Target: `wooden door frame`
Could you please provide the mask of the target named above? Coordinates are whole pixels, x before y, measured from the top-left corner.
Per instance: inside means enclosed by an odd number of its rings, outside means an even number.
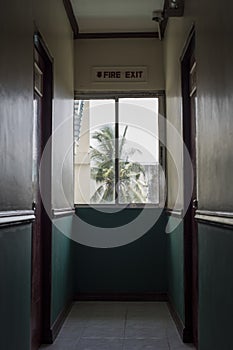
[[[45,343],[52,343],[51,326],[51,309],[52,269],[52,223],[50,218],[51,208],[51,188],[52,160],[52,155],[51,142],[48,142],[52,134],[52,112],[53,90],[53,60],[39,32],[35,29],[34,38],[34,50],[36,49],[43,59],[45,66],[45,70],[44,74],[45,82],[43,88],[44,93],[43,96],[43,100],[41,120],[41,155],[46,144],[46,168],[44,167],[41,173],[40,183],[44,186],[46,186],[46,198],[43,198],[44,203],[42,202],[41,214],[42,262],[42,324],[41,328],[42,330],[41,341]],[[47,211],[49,207],[50,213],[47,213]]]
[[[184,171],[183,170],[184,178],[184,207],[188,209],[183,219],[184,227],[184,293],[185,315],[185,325],[183,336],[184,342],[193,342],[194,338],[193,329],[194,329],[193,320],[193,277],[193,270],[197,266],[193,267],[193,253],[192,230],[192,208],[193,204],[190,197],[190,188],[193,175],[189,165],[190,159],[186,158],[190,156],[184,151],[184,157],[183,161]],[[186,147],[190,152],[191,148],[191,141],[193,136],[191,132],[191,102],[189,84],[189,77],[190,67],[189,65],[193,49],[195,50],[195,28],[193,27],[186,43],[181,60],[181,72],[182,94],[183,120],[183,134],[184,148]],[[196,171],[195,167],[195,163],[193,171]],[[198,274],[198,270],[194,272]]]

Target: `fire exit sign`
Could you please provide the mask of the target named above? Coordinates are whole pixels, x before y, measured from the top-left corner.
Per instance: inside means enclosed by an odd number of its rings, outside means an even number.
[[[143,66],[144,67],[93,67],[92,72],[92,81],[97,82],[131,82],[129,83],[136,82],[146,82],[147,80],[147,67]]]

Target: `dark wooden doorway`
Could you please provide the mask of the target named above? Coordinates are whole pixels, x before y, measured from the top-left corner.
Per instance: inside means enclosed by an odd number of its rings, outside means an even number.
[[[188,209],[184,219],[184,269],[185,291],[185,315],[186,341],[193,341],[196,347],[198,347],[198,236],[197,225],[195,219],[195,214],[198,206],[197,195],[197,177],[196,154],[196,83],[196,68],[195,45],[195,33],[192,31],[184,54],[182,58],[181,66],[182,70],[182,84],[183,106],[183,136],[185,145],[189,152],[193,169],[193,175],[191,172],[188,159],[184,155],[184,201],[185,205]],[[193,189],[191,199],[190,197],[188,188],[191,183],[191,177],[193,180]]]
[[[43,341],[48,342],[50,337],[51,291],[51,222],[47,213],[51,205],[51,147],[47,145],[52,131],[52,62],[47,52],[40,36],[37,33],[34,37],[34,90],[33,113],[33,153],[32,170],[33,192],[34,193],[33,206],[36,218],[33,225],[32,240],[32,278],[31,301],[31,350],[37,350]],[[46,145],[46,166],[41,166],[41,158]],[[46,190],[46,196],[43,195],[43,202],[41,194],[41,187]]]

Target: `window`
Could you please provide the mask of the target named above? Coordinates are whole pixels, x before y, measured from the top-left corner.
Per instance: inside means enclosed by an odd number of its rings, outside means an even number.
[[[109,204],[130,205],[150,204],[159,205],[161,194],[160,178],[161,168],[159,161],[160,148],[158,115],[160,102],[158,97],[117,97],[110,99],[103,99],[75,100],[74,123],[74,137],[75,141],[74,152],[75,186],[75,204]]]

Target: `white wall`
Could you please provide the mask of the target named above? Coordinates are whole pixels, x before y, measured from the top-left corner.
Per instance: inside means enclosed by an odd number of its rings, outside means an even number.
[[[164,90],[164,80],[163,57],[162,43],[157,39],[152,39],[145,39],[79,39],[75,41],[75,90],[79,92],[106,91],[110,91],[151,90]],[[106,83],[93,82],[91,73],[94,66],[107,66],[111,67],[118,66],[147,66],[149,78],[147,82],[119,83],[110,82]]]
[[[233,125],[233,101],[232,94],[233,88],[232,69],[233,47],[231,42],[232,26],[232,4],[226,11],[220,2],[216,1],[210,7],[208,0],[204,0],[199,7],[194,0],[188,0],[185,5],[185,17],[169,19],[165,37],[164,46],[165,72],[167,104],[167,118],[178,130],[182,135],[182,111],[180,58],[191,28],[195,23],[196,36],[197,84],[197,137],[198,191],[199,209],[222,211],[233,211],[232,196],[232,177],[233,163],[232,159],[233,139],[232,135]],[[177,182],[176,169],[168,157],[168,179],[169,183],[168,196],[168,206],[173,207],[177,194]],[[168,135],[168,144],[175,150],[177,167],[182,170],[182,150],[178,147],[173,135]],[[182,191],[180,191],[179,204],[182,208]]]
[[[198,8],[197,19],[197,38],[196,42],[197,62],[197,82],[198,86],[197,90],[198,102],[198,146],[199,208],[216,211],[233,211],[233,188],[232,184],[233,162],[232,149],[233,151],[233,63],[232,27],[233,17],[233,2],[227,2],[226,7],[221,2],[214,0],[211,7],[207,0],[203,0],[201,9]],[[206,19],[204,13],[208,13],[208,21],[206,24]]]
[[[34,6],[33,13],[36,26],[43,38],[54,61],[54,90],[53,113],[53,126],[54,138],[53,136],[52,169],[53,174],[52,181],[52,206],[56,209],[67,208],[73,206],[73,150],[72,146],[73,138],[73,94],[74,88],[73,84],[74,76],[73,47],[73,34],[62,1],[52,0],[44,0],[40,1],[34,0]]]
[[[32,136],[33,94],[33,68],[32,47],[33,43],[32,34],[33,28],[31,4],[29,0],[15,3],[13,7],[9,1],[5,3],[0,12],[0,21],[1,25],[0,36],[1,47],[0,62],[0,151],[0,211],[13,210],[31,209],[32,203],[32,187],[31,182],[32,172],[31,159],[32,161],[31,140]]]

